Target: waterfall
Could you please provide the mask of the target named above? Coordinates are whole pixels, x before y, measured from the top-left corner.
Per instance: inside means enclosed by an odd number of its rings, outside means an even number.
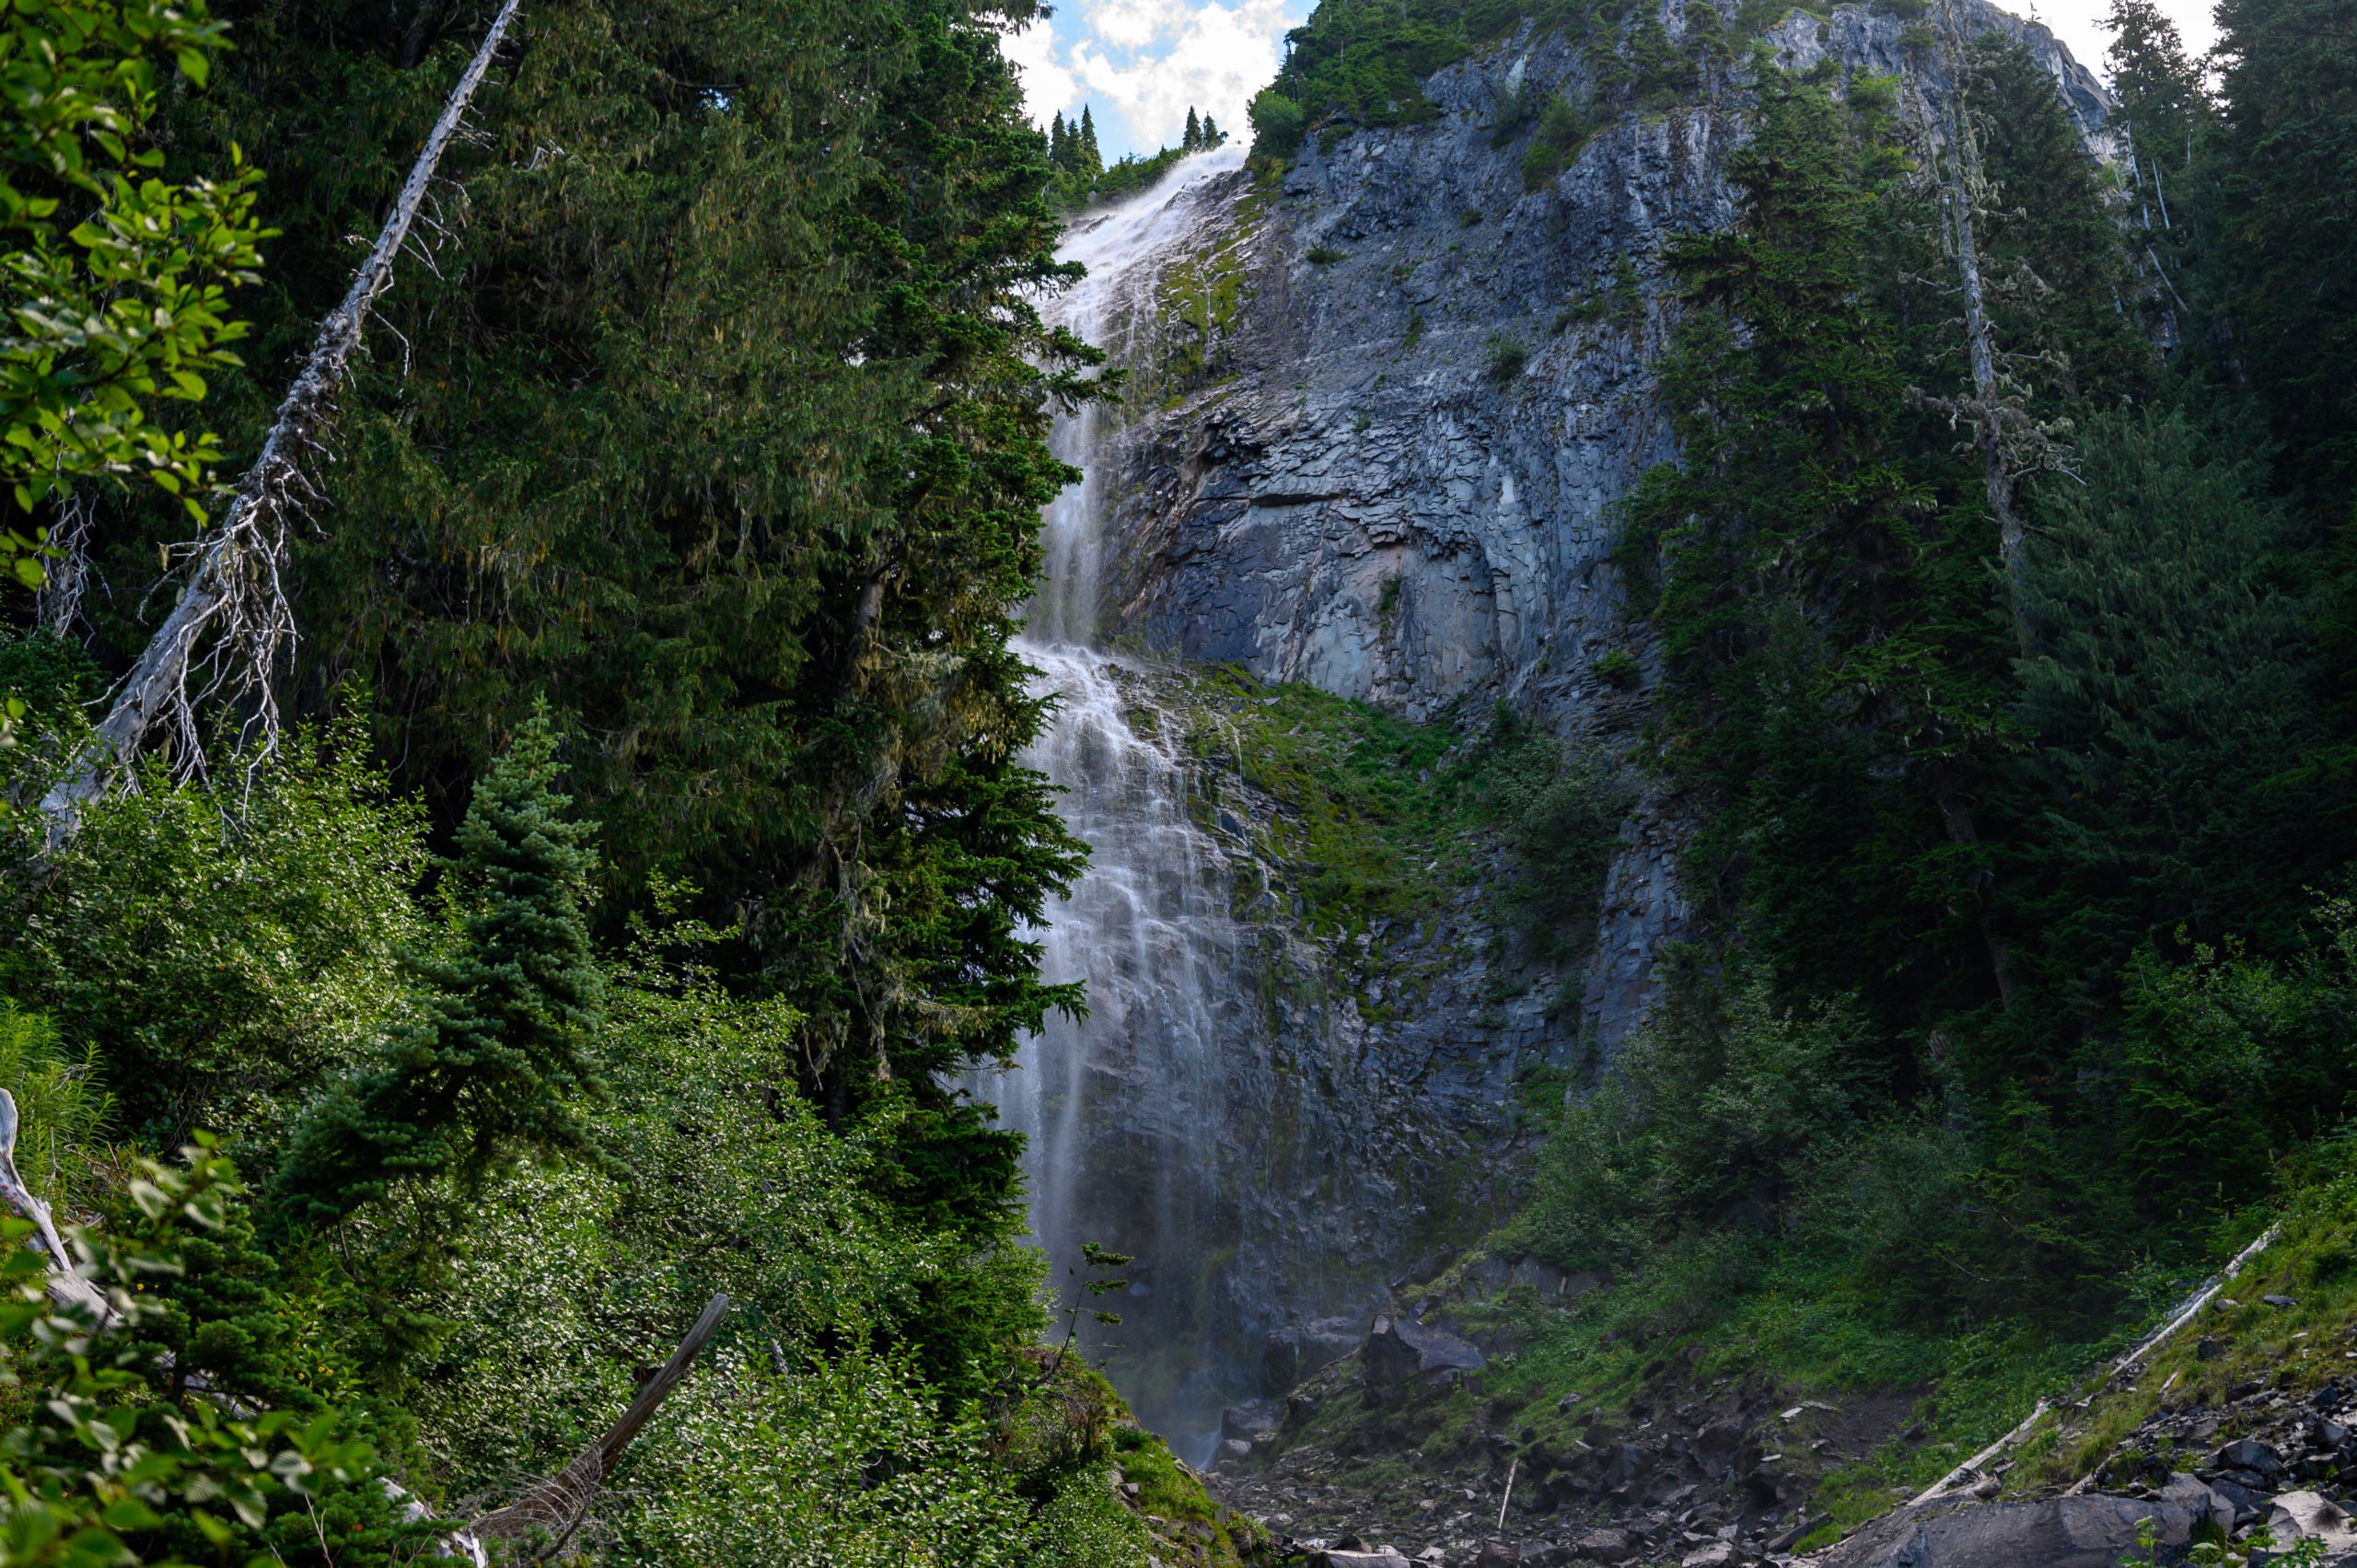
[[[1217,1270],[1235,1256],[1237,1219],[1219,1144],[1235,1086],[1218,1056],[1222,1020],[1236,1014],[1237,939],[1222,854],[1189,814],[1184,718],[1158,702],[1151,669],[1100,648],[1105,449],[1119,435],[1118,411],[1093,404],[1059,419],[1051,438],[1057,455],[1084,471],[1042,514],[1048,573],[1017,646],[1061,704],[1025,760],[1062,789],[1059,809],[1093,853],[1088,870],[1038,932],[1046,980],[1086,981],[1088,1016],[1079,1022],[1059,1016],[1022,1044],[1016,1067],[983,1086],[1007,1124],[1027,1134],[1031,1233],[1049,1253],[1065,1302],[1074,1301],[1082,1243],[1094,1241],[1136,1256],[1126,1292],[1088,1305],[1120,1311],[1123,1327],[1089,1331],[1111,1377],[1144,1419],[1200,1462],[1216,1442],[1223,1379]],[[1075,223],[1060,254],[1087,265],[1089,276],[1047,305],[1046,315],[1123,361],[1152,343],[1155,285],[1163,259],[1195,235],[1242,151],[1226,147],[1189,157],[1147,192]]]

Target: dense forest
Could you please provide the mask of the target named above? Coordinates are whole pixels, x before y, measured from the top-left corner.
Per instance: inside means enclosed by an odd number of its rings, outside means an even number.
[[[1041,567],[1038,512],[1074,474],[1046,445],[1051,414],[1106,393],[1097,350],[1041,322],[1063,215],[1226,140],[1207,118],[1167,153],[1103,165],[1092,119],[1033,127],[999,41],[1038,8],[940,0],[491,3],[481,0],[15,0],[5,17],[7,524],[0,596],[0,1082],[14,1097],[0,1404],[0,1563],[383,1563],[460,1549],[616,1563],[1141,1563],[1153,1514],[1225,1560],[1258,1550],[1067,1345],[1103,1278],[1052,1285],[1025,1235],[1018,1143],[962,1086],[1079,993],[1042,981],[1027,926],[1086,864],[1020,752],[1046,717],[1011,640]],[[2289,1205],[2345,1203],[2357,959],[2357,4],[2222,0],[2217,55],[2190,60],[2152,0],[2115,0],[2116,154],[2099,163],[2026,53],[1910,17],[1945,111],[1912,79],[1781,74],[1749,51],[1771,7],[1712,12],[1674,48],[1652,8],[1325,0],[1251,112],[1264,183],[1312,137],[1426,116],[1420,79],[1526,24],[1572,32],[1604,64],[1591,96],[1509,105],[1539,182],[1608,119],[1706,97],[1744,120],[1733,227],[1680,238],[1658,260],[1679,308],[1659,370],[1682,450],[1626,506],[1618,559],[1660,665],[1642,767],[1697,823],[1681,868],[1699,913],[1653,1022],[1551,1105],[1516,1237],[1552,1262],[1617,1276],[1526,1376],[1718,1324],[1763,1365],[1898,1382],[1973,1375],[2008,1397],[2123,1332]],[[1526,919],[1586,923],[1600,858],[1546,825],[1592,818],[1579,768],[1503,833]],[[404,203],[417,214],[362,328],[346,291]],[[342,313],[361,346],[301,403]],[[156,629],[195,606],[213,614],[175,655]],[[695,1377],[640,1434],[624,1410]]]
[[[1678,238],[1657,258],[1678,314],[1658,369],[1683,456],[1648,474],[1621,513],[1617,560],[1660,663],[1640,765],[1694,822],[1681,865],[1698,913],[1655,1016],[1608,1063],[1591,1062],[1538,1156],[1529,1204],[1495,1245],[1619,1282],[1563,1318],[1523,1312],[1536,1345],[1490,1386],[1533,1408],[1554,1388],[1639,1388],[1680,1343],[1717,1372],[1770,1372],[1791,1386],[1932,1388],[1927,1426],[1970,1449],[2149,1324],[2210,1268],[2291,1213],[2311,1246],[2347,1225],[2351,1022],[2357,1022],[2349,668],[2357,301],[2345,261],[2357,239],[2357,13],[2345,4],[2227,0],[2213,56],[2189,59],[2171,21],[2146,0],[2117,0],[2111,154],[2095,157],[2048,72],[2001,35],[1966,40],[1947,9],[1894,6],[1920,76],[1756,71],[1732,226]],[[1253,105],[1256,160],[1440,113],[1416,84],[1522,25],[1514,7],[1326,4],[1295,38],[1283,75]],[[1580,91],[1501,110],[1498,137],[1528,136],[1525,175],[1538,186],[1604,125],[1716,92],[1776,6],[1711,17],[1674,46],[1653,9],[1601,4],[1542,11],[1599,62]],[[1842,1524],[1880,1509],[1930,1461],[1896,1448],[1827,1492]],[[2301,1280],[2342,1301],[2347,1260],[2333,1243]],[[1933,104],[1922,84],[1946,70],[1955,87]]]

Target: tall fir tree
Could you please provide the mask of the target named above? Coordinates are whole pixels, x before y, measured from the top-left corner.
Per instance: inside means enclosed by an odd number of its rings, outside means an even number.
[[[273,1204],[282,1225],[331,1225],[402,1181],[451,1174],[471,1181],[517,1152],[578,1151],[584,1143],[575,1103],[596,1086],[586,1046],[600,1015],[601,978],[590,943],[586,907],[595,871],[594,827],[567,818],[567,797],[555,793],[554,736],[543,704],[474,791],[473,804],[456,838],[455,896],[466,909],[457,954],[414,960],[421,989],[415,1018],[396,1030],[383,1062],[315,1108],[297,1129],[274,1182]]]
[[[1188,109],[1181,145],[1182,151],[1190,152],[1197,150],[1202,144],[1202,130],[1195,109],[1191,104]]]

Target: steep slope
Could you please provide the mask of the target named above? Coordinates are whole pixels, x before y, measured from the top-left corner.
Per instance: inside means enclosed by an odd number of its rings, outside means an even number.
[[[1520,1158],[1515,1087],[1610,1051],[1643,1014],[1689,914],[1675,865],[1686,825],[1634,772],[1591,945],[1566,969],[1517,948],[1494,895],[1508,868],[1478,820],[1426,845],[1415,912],[1314,910],[1321,865],[1296,830],[1385,723],[1436,736],[1409,788],[1469,765],[1492,711],[1618,757],[1637,741],[1654,656],[1612,565],[1617,506],[1646,469],[1676,454],[1653,366],[1673,322],[1655,255],[1667,236],[1731,220],[1724,157],[1747,134],[1740,80],[1688,103],[1602,124],[1544,178],[1529,178],[1536,103],[1580,85],[1593,64],[1572,40],[1527,30],[1424,83],[1438,115],[1419,124],[1314,134],[1282,172],[1254,172],[1228,153],[1188,160],[1155,192],[1079,221],[1067,246],[1095,271],[1065,309],[1129,376],[1123,403],[1067,423],[1061,449],[1089,474],[1051,514],[1052,582],[1032,623],[1066,713],[1034,760],[1066,787],[1100,864],[1057,919],[1058,979],[1085,972],[1102,1010],[1028,1048],[1028,1081],[993,1090],[1034,1144],[1035,1225],[1061,1261],[1091,1239],[1138,1254],[1109,1373],[1148,1417],[1205,1451],[1219,1405],[1278,1392],[1357,1344],[1393,1289],[1433,1273],[1512,1207]],[[1849,6],[1822,17],[1793,11],[1764,36],[1782,65],[1896,72],[1909,22]],[[2084,134],[2101,144],[2105,96],[2044,29],[1980,6],[1972,23],[2023,38],[2061,84]],[[1186,852],[1133,856],[1120,845],[1144,811]],[[1269,759],[1329,729],[1338,743],[1290,770]],[[1675,45],[1689,21],[1674,5],[1662,17]]]

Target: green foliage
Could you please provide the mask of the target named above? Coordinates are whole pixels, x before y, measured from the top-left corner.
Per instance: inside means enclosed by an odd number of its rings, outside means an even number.
[[[477,785],[473,803],[458,833],[451,900],[462,912],[457,953],[412,959],[421,989],[414,1015],[396,1028],[382,1063],[329,1095],[296,1128],[274,1184],[273,1204],[286,1225],[333,1225],[363,1203],[382,1199],[394,1182],[454,1175],[471,1187],[496,1163],[524,1151],[580,1152],[586,1143],[574,1103],[595,1087],[585,1045],[600,1019],[601,977],[594,962],[583,907],[596,862],[586,842],[595,829],[566,819],[567,797],[553,793],[555,740],[543,706],[519,732],[505,756]]]
[[[0,1276],[7,1284],[0,1313],[12,1376],[34,1397],[20,1422],[0,1436],[0,1548],[9,1562],[80,1568],[147,1562],[273,1560],[291,1563],[370,1565],[404,1560],[426,1532],[402,1523],[368,1446],[353,1437],[340,1411],[317,1408],[230,1413],[208,1397],[172,1397],[189,1369],[176,1368],[167,1382],[138,1353],[91,1333],[87,1323],[50,1306],[41,1254],[22,1245],[30,1225],[12,1216],[0,1223]],[[240,1189],[226,1162],[202,1144],[187,1149],[185,1169],[149,1161],[127,1189],[126,1223],[105,1236],[75,1232],[87,1274],[102,1286],[136,1336],[174,1317],[180,1304],[159,1310],[149,1304],[153,1285],[185,1282],[185,1250],[228,1225]],[[218,1343],[202,1336],[180,1342],[180,1350],[200,1354]]]
[[[2197,947],[2189,962],[2171,966],[2146,953],[2130,968],[2121,1010],[2122,1158],[2143,1204],[2173,1219],[2210,1204],[2241,1204],[2265,1194],[2277,1166],[2295,1146],[2330,1132],[2351,1109],[2345,1087],[2351,1026],[2357,1024],[2357,913],[2346,899],[2334,899],[2318,910],[2318,935],[2312,947],[2282,963],[2254,958],[2245,950]]]
[[[0,28],[0,227],[4,232],[7,331],[0,342],[0,480],[11,487],[21,517],[34,515],[79,478],[139,482],[175,497],[201,522],[196,494],[222,454],[217,437],[157,421],[159,403],[203,399],[206,372],[238,363],[228,348],[247,329],[228,312],[228,288],[254,281],[263,231],[253,215],[259,175],[230,147],[204,178],[166,179],[157,140],[160,102],[178,78],[202,87],[223,44],[223,27],[199,4],[179,8],[150,0],[14,0]],[[40,583],[39,528],[0,528],[0,565],[29,587]]]
[[[1502,386],[1510,384],[1520,377],[1527,363],[1528,350],[1517,340],[1504,336],[1494,336],[1487,345],[1485,374],[1492,383]]]
[[[1920,199],[1873,103],[1838,104],[1816,83],[1780,78],[1764,86],[1758,134],[1729,164],[1745,194],[1733,229],[1675,240],[1664,259],[1690,308],[1662,369],[1686,459],[1647,474],[1633,497],[1623,561],[1659,582],[1665,764],[1709,809],[1691,853],[1692,872],[1782,983],[1803,994],[1858,993],[1871,1011],[1920,1005],[1927,990],[1977,1001],[1994,978],[1982,951],[1985,852],[1970,830],[1958,781],[1996,749],[2003,654],[1984,612],[1987,535],[1945,436],[1914,420],[1904,390],[1917,354],[1902,327],[1930,303],[1909,296],[1928,258],[1909,254],[1893,279],[1883,248],[1922,239]]]
[[[2357,215],[2341,197],[2357,179],[2357,10],[2349,0],[2230,0],[2218,10],[2223,111],[2217,128],[2217,242],[2210,252],[2223,306],[2242,347],[2236,355],[2281,443],[2286,474],[2319,519],[2337,527],[2348,524],[2357,471],[2357,280],[2344,262],[2357,247]]]
[[[1264,89],[1252,99],[1247,114],[1254,134],[1252,159],[1258,164],[1281,163],[1291,158],[1297,149],[1307,124],[1307,115],[1295,99],[1274,89]]]
[[[412,806],[391,798],[366,759],[366,716],[354,713],[295,736],[276,760],[231,756],[214,782],[176,787],[161,765],[142,766],[138,790],[119,791],[87,807],[75,838],[50,850],[39,814],[21,813],[0,823],[13,864],[42,863],[43,877],[7,882],[0,989],[49,1016],[64,1040],[94,1047],[123,1129],[153,1147],[170,1144],[198,1125],[266,1138],[277,1135],[298,1097],[324,1076],[358,1062],[382,1034],[403,951],[424,946],[427,927],[409,896],[424,866],[421,818]],[[51,762],[21,747],[17,777],[29,795],[46,787]]]
[[[1538,190],[1550,181],[1573,161],[1596,128],[1574,99],[1561,92],[1550,98],[1538,114],[1537,128],[1521,163],[1525,190]]]
[[[2037,653],[2018,666],[2020,729],[2036,742],[2023,760],[2038,814],[2023,827],[2014,873],[2019,923],[2041,935],[2026,964],[2055,997],[2102,1005],[2121,965],[2148,940],[2245,938],[2279,952],[2293,940],[2312,886],[2326,877],[2347,844],[2319,829],[2314,793],[2272,782],[2286,763],[2322,738],[2289,520],[2265,493],[2266,459],[2242,429],[2208,429],[2184,409],[2152,408],[2096,415],[2084,428],[2074,476],[2042,487],[2023,600],[2038,638]]]
[[[1723,988],[1707,981],[1690,954],[1664,1003],[1622,1049],[1610,1073],[1593,1093],[1570,1107],[1542,1155],[1532,1202],[1516,1238],[1565,1267],[1624,1269],[1653,1255],[1653,1244],[1728,1220],[1762,1228],[1778,1225],[1821,1139],[1854,1125],[1858,1110],[1882,1087],[1869,1036],[1853,1005],[1820,1003],[1804,1015],[1778,1007],[1764,976],[1741,977]]]
[[[13,1156],[18,1171],[34,1192],[50,1194],[52,1205],[72,1212],[94,1198],[79,1154],[95,1144],[110,1119],[111,1099],[96,1080],[98,1065],[94,1050],[68,1051],[48,1017],[23,1010],[9,998],[0,995],[0,1086],[12,1094],[18,1110],[19,1127]]]
[[[1283,813],[1264,825],[1264,850],[1295,875],[1299,913],[1315,930],[1352,934],[1378,920],[1418,922],[1492,867],[1492,845],[1502,842],[1516,873],[1496,887],[1500,911],[1534,938],[1541,954],[1568,957],[1585,946],[1587,919],[1628,801],[1622,786],[1596,757],[1567,753],[1548,737],[1504,718],[1469,745],[1444,725],[1417,726],[1301,684],[1264,687],[1238,670],[1203,672],[1193,683],[1190,748],[1208,764],[1236,766],[1244,784],[1279,801]]]
[[[1565,962],[1583,958],[1593,944],[1608,868],[1620,842],[1620,827],[1635,800],[1631,782],[1602,753],[1585,747],[1560,747],[1522,731],[1502,714],[1484,748],[1488,774],[1481,791],[1515,871],[1495,893],[1498,903],[1544,961]]]
[[[1985,203],[1976,235],[1998,343],[2009,376],[2027,389],[2032,414],[2051,422],[2073,420],[2092,411],[2113,411],[2151,390],[2157,357],[2121,302],[2136,290],[2115,215],[2105,203],[2101,174],[2048,74],[2020,42],[1992,36],[1975,44],[1967,91],[1993,197]]]

